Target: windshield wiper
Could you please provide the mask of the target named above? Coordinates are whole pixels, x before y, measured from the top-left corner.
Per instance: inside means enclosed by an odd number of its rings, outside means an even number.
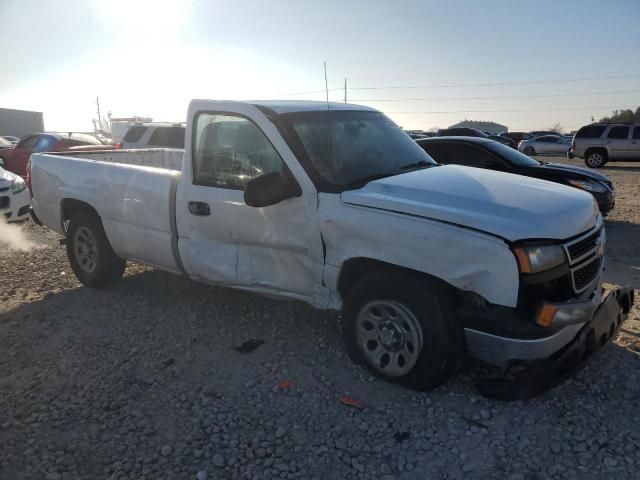
[[[437,166],[437,164],[434,164],[424,160],[419,160],[421,161],[414,162],[400,167],[400,170],[406,170],[424,168],[430,167]]]

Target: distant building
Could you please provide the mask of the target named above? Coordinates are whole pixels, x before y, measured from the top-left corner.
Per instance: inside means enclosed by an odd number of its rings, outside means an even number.
[[[26,135],[43,132],[44,131],[43,114],[42,112],[31,111],[0,108],[0,136],[8,135],[15,136],[20,138]]]
[[[474,121],[465,119],[465,120],[450,126],[447,128],[474,128],[480,130],[484,132],[488,132],[496,135],[502,132],[508,132],[508,127],[494,122],[488,121]]]

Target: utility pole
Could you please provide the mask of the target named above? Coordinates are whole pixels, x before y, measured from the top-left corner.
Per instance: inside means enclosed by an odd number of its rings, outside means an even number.
[[[326,62],[323,62],[324,68],[325,85],[326,97],[327,108],[329,109],[329,93],[328,88],[327,71]]]
[[[347,103],[347,79],[345,76],[344,87],[344,103]]]
[[[100,110],[99,97],[96,97],[97,112],[98,118],[98,127],[101,132],[102,130],[102,121],[101,114]]]

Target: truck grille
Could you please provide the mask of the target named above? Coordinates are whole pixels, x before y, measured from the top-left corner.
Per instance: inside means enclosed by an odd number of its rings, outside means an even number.
[[[602,231],[599,230],[585,238],[567,247],[567,248],[571,262],[573,262],[587,255],[592,251],[596,249],[598,240]]]
[[[594,232],[586,234],[564,245],[566,251],[570,262],[571,280],[575,293],[580,293],[585,290],[598,275],[601,269],[604,252],[604,229],[602,227]]]
[[[7,196],[3,196],[1,197],[0,198],[0,209],[5,209],[9,207],[9,197]]]
[[[596,258],[585,265],[572,270],[572,280],[575,292],[579,292],[585,289],[597,276],[600,270],[602,259],[600,256],[600,258]]]

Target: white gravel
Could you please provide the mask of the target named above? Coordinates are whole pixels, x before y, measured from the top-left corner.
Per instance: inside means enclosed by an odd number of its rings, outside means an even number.
[[[486,366],[467,358],[452,382],[430,393],[419,393],[381,382],[349,362],[342,345],[335,314],[319,312],[301,303],[266,299],[245,293],[209,286],[131,263],[124,279],[111,289],[96,291],[80,286],[70,269],[57,235],[30,224],[24,234],[44,247],[26,252],[1,251],[0,302],[0,479],[257,479],[280,478],[321,479],[457,479],[636,478],[640,465],[640,332],[637,307],[616,343],[583,372],[552,391],[529,402],[502,403],[481,398],[473,384],[487,372]],[[618,205],[608,221],[609,282],[640,284],[640,201],[637,195],[640,173],[639,164],[615,164],[607,170],[618,186]],[[266,341],[249,354],[234,348],[252,338]],[[342,395],[366,402],[368,408],[361,410],[339,403]]]

